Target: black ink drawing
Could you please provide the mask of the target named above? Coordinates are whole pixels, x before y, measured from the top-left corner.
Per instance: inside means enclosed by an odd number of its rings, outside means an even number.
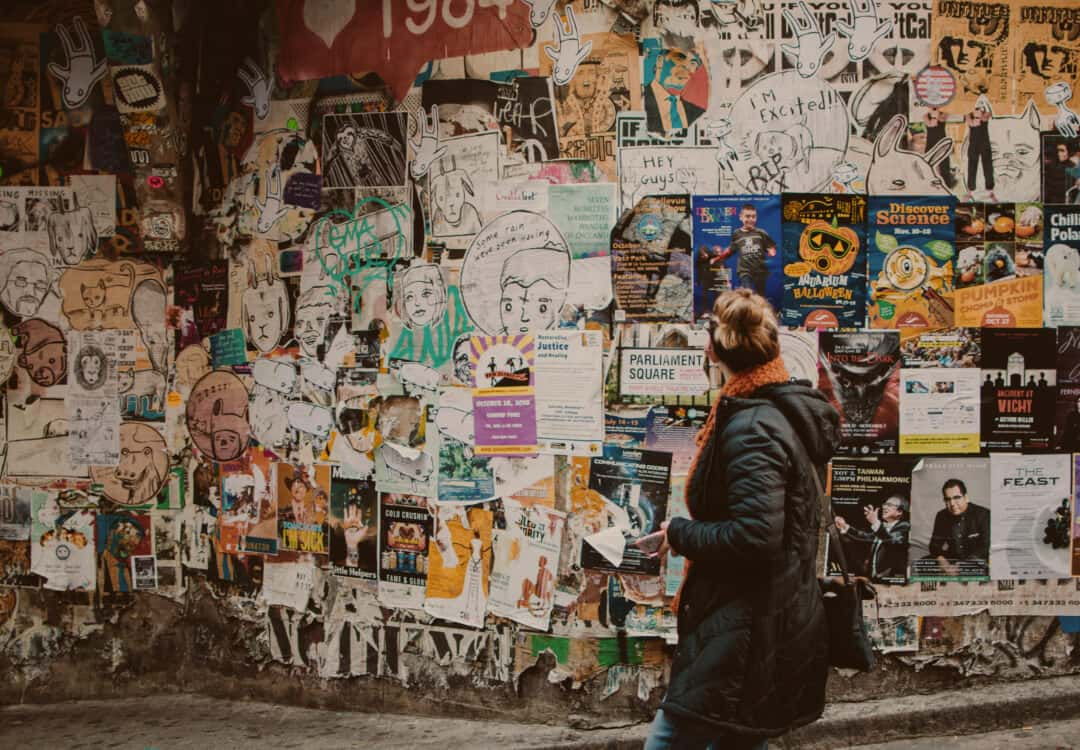
[[[54,29],[62,45],[67,59],[66,66],[49,62],[48,69],[51,74],[63,83],[62,96],[66,108],[75,109],[85,104],[97,82],[103,78],[107,71],[106,59],[97,60],[92,39],[81,17],[77,16],[72,21],[74,33],[62,24],[58,24]]]
[[[323,140],[324,188],[376,187],[405,186],[407,115],[403,112],[379,113],[329,114],[324,117]]]
[[[950,194],[941,178],[938,166],[952,153],[953,141],[947,137],[936,143],[927,153],[922,154],[900,148],[900,143],[907,129],[907,118],[897,114],[884,128],[875,141],[872,158],[867,174],[867,192],[872,195],[901,195],[924,196]]]
[[[566,85],[571,81],[579,65],[591,52],[593,45],[592,40],[582,44],[572,7],[567,6],[566,11],[566,25],[560,17],[556,29],[557,33],[556,46],[544,45],[544,51],[553,63],[552,80],[557,85]]]

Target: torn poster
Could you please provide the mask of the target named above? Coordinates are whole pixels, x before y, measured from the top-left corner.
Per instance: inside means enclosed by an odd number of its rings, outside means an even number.
[[[607,526],[619,528],[624,538],[624,553],[621,565],[613,566],[593,548],[587,545],[581,551],[582,566],[598,570],[645,573],[653,575],[659,574],[661,559],[647,557],[629,542],[639,537],[655,532],[666,519],[670,485],[671,454],[655,451],[626,449],[606,445],[603,456],[590,458],[588,487],[603,499],[608,519]]]
[[[288,0],[277,5],[278,27],[283,30],[278,71],[283,80],[307,80],[362,71],[375,71],[388,83],[395,98],[402,99],[425,62],[429,60],[525,47],[532,43],[533,30],[529,22],[529,8],[520,3],[466,3],[461,9],[444,6],[441,15],[432,2],[429,13],[421,13],[420,5],[406,7],[395,3],[357,2],[353,0]]]
[[[226,552],[235,553],[276,555],[278,550],[277,526],[278,520],[278,499],[272,483],[275,462],[273,454],[263,449],[252,447],[247,450],[240,461],[220,463],[221,483],[221,514],[219,518],[219,525],[222,547]]]
[[[118,331],[73,331],[67,334],[69,374],[65,402],[69,423],[68,440],[70,461],[74,464],[85,464],[101,466],[116,466],[120,461],[120,412],[118,408],[118,345],[120,338]]]
[[[85,223],[85,214],[77,220],[84,222],[82,227],[88,229],[92,226],[98,238],[114,237],[116,230],[116,219],[117,191],[116,176],[111,174],[85,175],[73,175],[68,176],[69,184],[73,191],[78,206],[88,208],[92,223]]]
[[[693,314],[693,283],[692,236],[689,195],[644,196],[634,203],[633,210],[623,214],[611,232],[611,274],[616,303],[616,320],[634,322],[690,322]]]
[[[510,499],[503,499],[501,519],[497,519],[494,535],[494,561],[492,569],[489,608],[492,613],[540,630],[547,630],[554,601],[555,576],[557,572],[565,519],[565,513],[538,505],[529,507]]]
[[[537,449],[536,403],[534,383],[535,356],[534,337],[527,333],[511,336],[476,336],[472,338],[470,358],[476,387],[473,392],[473,415],[476,454],[486,456],[513,456],[535,454]]]
[[[596,455],[601,452],[604,435],[603,400],[602,386],[603,332],[594,330],[580,331],[545,331],[534,334],[536,346],[535,365],[537,425],[537,441],[541,452],[578,455]]]
[[[13,541],[27,541],[31,536],[32,500],[34,490],[13,485],[0,485],[0,540]]]
[[[492,458],[475,454],[475,428],[473,390],[468,388],[449,387],[441,390],[437,407],[429,407],[428,414],[433,423],[429,424],[429,432],[437,431],[439,438],[439,463],[438,496],[439,502],[458,502],[462,503],[479,502],[492,499],[495,495],[494,478],[491,466]]]
[[[261,598],[269,605],[281,605],[303,612],[306,608],[319,573],[314,564],[310,561],[288,562],[278,562],[269,559],[264,566]]]
[[[492,552],[493,512],[479,506],[441,505],[435,510],[435,532],[429,541],[429,566],[424,611],[431,615],[477,628],[483,626],[489,591]]]
[[[388,607],[400,607],[410,609],[421,609],[424,603],[428,572],[429,546],[433,519],[428,507],[428,499],[419,496],[390,493],[380,493],[378,596],[380,603]]]

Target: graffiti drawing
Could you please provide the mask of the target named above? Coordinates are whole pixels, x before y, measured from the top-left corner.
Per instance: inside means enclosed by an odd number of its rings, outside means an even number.
[[[476,204],[475,191],[472,180],[465,170],[456,167],[454,157],[444,157],[437,162],[435,171],[429,176],[429,187],[434,209],[432,219],[433,234],[446,236],[475,234],[481,228],[481,219]]]
[[[835,41],[835,31],[823,36],[819,23],[804,2],[798,2],[798,16],[793,11],[783,10],[783,16],[795,37],[795,44],[782,44],[780,48],[796,60],[796,68],[800,76],[807,78],[813,76],[819,69]]]
[[[270,107],[270,91],[272,87],[272,82],[263,72],[255,61],[246,57],[237,72],[237,75],[248,91],[247,95],[241,98],[241,103],[253,108],[257,119],[264,120],[268,116]]]
[[[850,23],[843,20],[836,21],[836,27],[840,34],[848,38],[848,54],[851,61],[859,61],[868,57],[877,42],[891,31],[893,24],[892,20],[886,19],[879,22],[875,0],[848,0],[851,16]]]
[[[260,358],[253,363],[252,370],[254,383],[252,388],[249,409],[250,422],[253,436],[264,446],[276,447],[286,444],[289,426],[286,410],[297,386],[297,372],[291,361],[264,359]]]
[[[438,266],[430,264],[418,264],[398,273],[394,281],[394,314],[403,321],[406,328],[415,329],[438,325],[442,320],[446,312],[447,302],[447,288],[442,269]]]
[[[164,485],[168,477],[168,457],[166,444],[162,435],[149,424],[127,422],[120,427],[120,463],[114,467],[91,467],[91,476],[94,481],[103,485],[103,494],[116,504],[126,506],[139,506],[151,502]]]
[[[342,306],[338,296],[330,286],[313,286],[300,295],[296,303],[294,335],[303,355],[312,358],[319,358],[319,348],[327,342],[330,323],[332,318],[340,315]]]
[[[704,63],[701,55],[695,50],[673,39],[662,48],[655,48],[645,59],[645,86],[643,99],[648,131],[665,134],[683,130],[691,126],[705,111],[704,101],[693,102],[687,95],[688,90]]]
[[[438,105],[432,105],[430,123],[426,114],[421,110],[418,117],[420,125],[418,138],[412,141],[414,152],[413,158],[410,164],[410,174],[415,179],[419,179],[427,174],[432,164],[446,153],[447,148],[439,143],[439,128]]]
[[[848,148],[850,125],[848,111],[843,99],[830,85],[816,78],[801,78],[798,72],[790,70],[761,77],[741,94],[732,106],[729,117],[735,127],[730,141],[740,157],[733,165],[735,179],[746,192],[756,194],[817,190],[829,183],[837,164],[844,161]]]
[[[539,29],[547,20],[556,3],[556,0],[522,0],[522,2],[530,8],[530,24],[535,29]]]
[[[291,303],[285,282],[274,273],[270,260],[265,258],[265,268],[261,271],[257,269],[255,263],[249,263],[248,286],[243,293],[241,303],[241,315],[247,340],[259,353],[268,354],[276,348],[283,335],[289,328],[291,313]]]
[[[1045,90],[1044,94],[1047,102],[1057,108],[1054,120],[1054,124],[1059,134],[1068,138],[1075,138],[1080,135],[1080,117],[1067,106],[1072,97],[1072,89],[1068,82],[1062,81],[1050,85]]]
[[[984,177],[983,187],[998,201],[1038,201],[1041,196],[1040,173],[1041,138],[1040,133],[1041,118],[1034,100],[1029,100],[1020,115],[995,115],[988,99],[982,97],[976,105],[976,111],[968,117],[968,134],[961,147],[962,159],[967,165],[968,191],[976,192],[977,187],[976,178],[977,166],[981,165]]]
[[[575,17],[572,8],[568,6],[566,10],[566,24],[560,18],[556,28],[557,35],[556,46],[544,45],[544,51],[553,64],[552,79],[556,85],[566,85],[573,79],[578,67],[591,52],[593,45],[592,40],[582,44]]]
[[[925,155],[901,148],[900,143],[907,129],[907,119],[902,115],[896,115],[881,132],[875,141],[871,163],[867,175],[867,191],[872,195],[910,195],[914,196],[949,195],[948,190],[942,180],[938,167],[948,156],[952,150],[952,140],[947,137],[936,143]]]
[[[103,387],[109,377],[110,363],[106,357],[105,352],[99,347],[95,345],[84,345],[73,357],[73,369],[76,381],[84,391],[94,391]]]
[[[26,370],[33,382],[43,387],[49,387],[65,382],[67,377],[67,346],[63,332],[55,326],[43,320],[31,319],[22,322],[14,327],[13,331],[17,337],[20,353],[17,359],[18,366]]]
[[[19,317],[28,318],[36,314],[50,292],[52,285],[52,262],[46,254],[29,248],[18,248],[4,251],[0,256],[0,302],[7,311]]]
[[[490,335],[503,335],[558,327],[570,282],[570,253],[566,242],[559,230],[547,217],[529,211],[512,211],[487,224],[468,247],[462,271],[462,295],[468,313],[479,329]]]
[[[74,266],[97,251],[98,236],[90,208],[84,207],[68,211],[58,211],[50,214],[47,220],[50,247],[56,266]]]
[[[277,222],[287,214],[289,207],[284,202],[282,198],[281,169],[279,164],[275,163],[266,167],[265,194],[265,199],[260,201],[257,193],[254,199],[255,207],[259,216],[256,226],[257,231],[261,234],[269,233]],[[251,179],[255,181],[254,174]]]
[[[186,410],[187,427],[194,444],[203,455],[216,462],[232,461],[239,457],[247,447],[250,434],[248,417],[249,395],[242,381],[229,371],[213,371],[202,378],[194,387],[188,399]]]
[[[107,71],[106,59],[97,60],[92,39],[85,24],[80,16],[76,16],[72,22],[74,30],[70,30],[61,23],[54,27],[62,45],[67,59],[66,64],[49,63],[48,69],[51,74],[63,83],[62,93],[64,104],[68,109],[75,109],[82,106],[89,98],[95,85],[104,77]]]
[[[131,311],[133,291],[143,282],[152,281],[163,289],[160,272],[156,267],[148,263],[129,260],[113,261],[94,259],[83,261],[76,266],[66,268],[60,277],[58,285],[63,299],[62,312],[74,330],[102,329],[133,329],[138,328]],[[161,303],[164,310],[164,299]]]
[[[402,186],[406,184],[406,112],[384,112],[380,113],[331,114],[324,116],[323,135],[324,183],[326,188],[372,187]]]

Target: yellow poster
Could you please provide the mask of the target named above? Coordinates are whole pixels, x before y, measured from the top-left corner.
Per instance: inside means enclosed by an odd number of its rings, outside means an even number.
[[[1016,90],[1015,103],[1016,112],[1021,110],[1033,99],[1041,113],[1056,120],[1074,117],[1075,106],[1070,106],[1069,101],[1075,94],[1072,105],[1080,101],[1080,79],[1080,36],[1076,33],[1080,25],[1080,4],[1075,0],[1014,0],[1013,16],[1016,32],[1012,38],[1012,60]]]
[[[966,327],[1003,327],[1036,328],[1042,326],[1043,278],[1040,274],[990,283],[956,290],[955,325]]]
[[[1012,89],[1009,60],[1012,7],[1009,2],[985,2],[970,0],[936,0],[932,25],[931,52],[932,64],[943,66],[956,78],[956,94],[950,106],[961,111],[971,110],[980,95],[986,95],[997,112],[1010,112],[1012,107]]]

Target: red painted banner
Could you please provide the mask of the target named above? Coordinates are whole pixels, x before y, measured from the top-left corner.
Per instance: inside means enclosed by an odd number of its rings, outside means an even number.
[[[399,101],[405,94],[423,65],[429,60],[526,47],[533,43],[534,33],[529,20],[529,6],[517,0],[277,0],[277,11],[281,40],[277,73],[284,82],[307,80],[343,74],[374,72],[379,74]]]

